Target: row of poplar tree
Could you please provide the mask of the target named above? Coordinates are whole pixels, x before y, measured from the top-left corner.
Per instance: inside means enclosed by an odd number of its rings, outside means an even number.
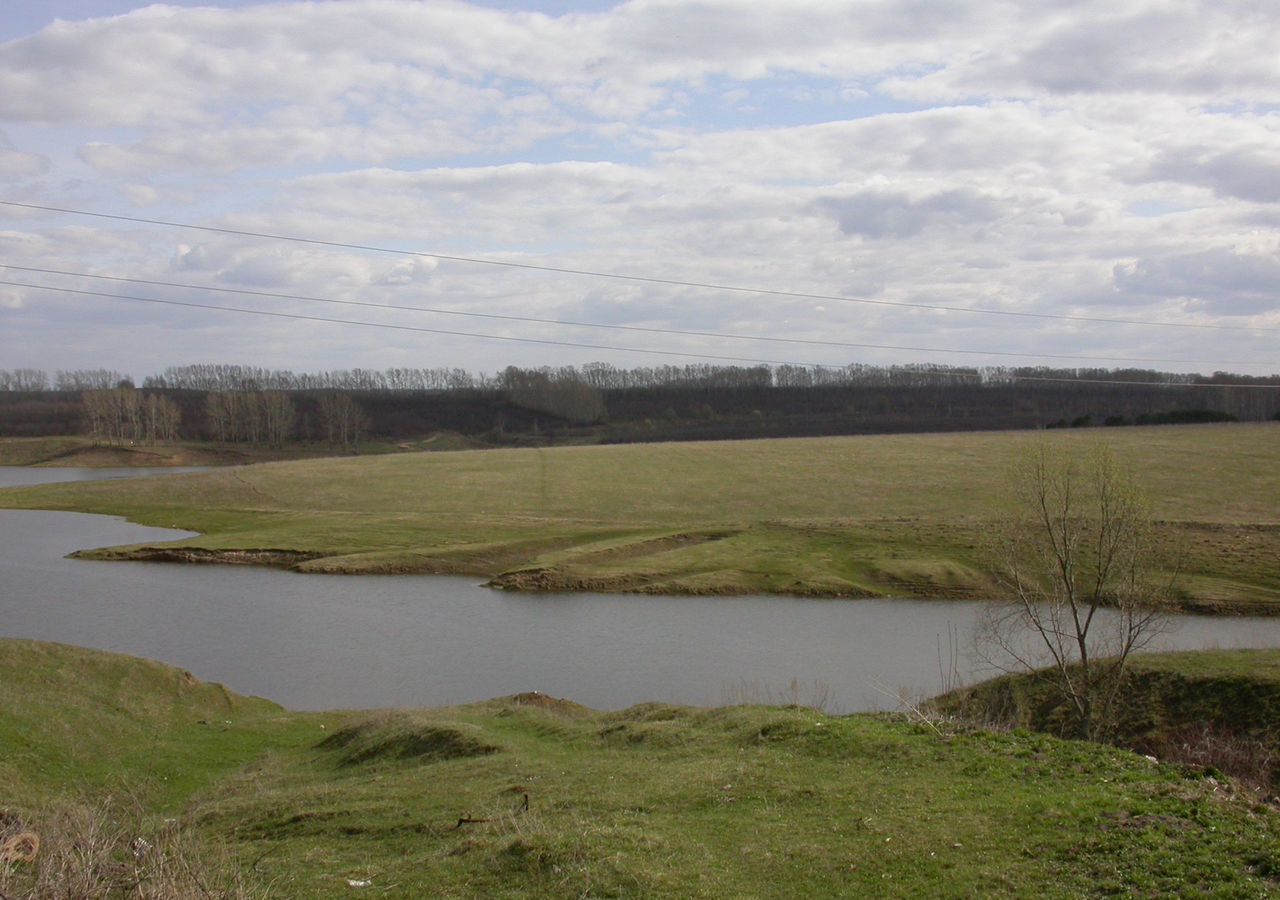
[[[87,431],[96,442],[112,446],[149,445],[178,440],[182,422],[181,406],[170,397],[154,391],[143,391],[124,384],[114,388],[81,391],[81,398]],[[243,443],[279,447],[294,437],[299,416],[294,400],[284,391],[220,391],[207,393],[204,412],[210,437],[220,443]],[[315,397],[317,419],[321,433],[332,447],[350,447],[359,442],[367,428],[367,417],[359,404],[346,394],[330,392]]]

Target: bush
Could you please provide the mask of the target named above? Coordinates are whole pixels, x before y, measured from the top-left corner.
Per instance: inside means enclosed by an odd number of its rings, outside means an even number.
[[[1185,410],[1174,410],[1162,413],[1145,413],[1137,416],[1137,424],[1142,425],[1167,424],[1195,424],[1238,421],[1238,417],[1229,413],[1207,409],[1187,409]]]

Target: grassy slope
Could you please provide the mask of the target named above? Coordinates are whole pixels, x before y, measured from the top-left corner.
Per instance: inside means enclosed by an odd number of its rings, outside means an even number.
[[[77,436],[0,438],[0,466],[65,467],[103,468],[108,467],[166,467],[243,465],[270,461],[304,459],[331,456],[336,452],[322,444],[292,444],[278,449],[256,446],[227,446],[204,442],[182,442],[167,444],[127,446],[100,446],[88,438]],[[414,449],[436,449],[466,440],[447,435],[439,436],[412,444],[367,443],[360,446],[361,454],[378,454]]]
[[[1170,554],[1179,558],[1189,608],[1264,611],[1280,603],[1280,424],[1090,430],[1084,432],[951,434],[588,447],[401,455],[271,464],[163,480],[46,486],[0,493],[0,505],[119,513],[146,524],[171,525],[203,533],[187,545],[213,549],[275,548],[322,554],[302,567],[314,571],[453,571],[506,576],[509,586],[700,592],[758,591],[857,595],[983,596],[990,592],[983,547],[990,524],[1003,514],[1004,479],[1013,459],[1034,440],[1077,445],[1103,440],[1134,465],[1160,519]]]
[[[753,707],[704,710],[650,704],[607,715],[535,696],[425,712],[297,716],[187,681],[180,672],[149,663],[53,645],[3,641],[0,722],[25,721],[0,732],[0,758],[13,759],[24,780],[8,801],[38,827],[40,798],[75,786],[71,773],[38,764],[39,759],[73,754],[103,770],[156,744],[169,747],[175,767],[187,770],[188,819],[209,842],[227,841],[243,869],[285,897],[349,896],[348,879],[372,879],[369,896],[1076,896],[1119,892],[1263,896],[1280,888],[1280,815],[1208,780],[1113,749],[1028,734],[940,733],[886,716],[829,717],[809,710]],[[215,712],[227,701],[244,704],[233,728],[199,737],[188,722]],[[96,732],[94,752],[68,748],[69,735],[47,721],[77,723]],[[489,821],[458,827],[461,814]],[[46,725],[22,710],[39,707]]]
[[[1207,726],[1224,734],[1261,740],[1273,746],[1280,746],[1280,650],[1234,650],[1135,655],[1131,660],[1116,740],[1128,746],[1157,747],[1167,744],[1188,727]],[[1054,701],[1049,687],[1042,681],[1025,676],[1009,676],[986,681],[933,701],[940,709],[967,710],[985,719],[1011,717],[1019,725],[1059,733],[1067,720],[1067,707]]]
[[[271,747],[296,739],[303,718],[268,701],[236,695],[218,685],[202,683],[184,672],[153,662],[61,645],[0,639],[0,784],[5,785],[0,802],[38,803],[72,789],[106,789],[125,786],[159,808],[174,805],[219,775],[236,769]]]

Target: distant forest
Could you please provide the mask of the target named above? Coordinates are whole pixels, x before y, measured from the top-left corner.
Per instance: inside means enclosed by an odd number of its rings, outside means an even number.
[[[0,370],[0,436],[90,435],[104,444],[154,443],[184,440],[280,446],[301,441],[348,448],[364,440],[398,442],[448,431],[494,445],[718,439],[909,432],[1104,426],[1209,421],[1257,421],[1280,418],[1280,376],[1257,377],[1218,372],[1208,377],[1138,370],[851,365],[843,368],[696,365],[625,368],[592,362],[582,366],[529,369],[510,367],[491,375],[456,369],[357,369],[302,373],[214,363],[169,368],[138,385],[121,373],[102,369],[47,372],[31,369]]]

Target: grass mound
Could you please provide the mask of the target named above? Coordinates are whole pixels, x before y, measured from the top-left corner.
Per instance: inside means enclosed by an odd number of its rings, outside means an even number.
[[[408,712],[388,712],[344,726],[317,743],[320,749],[334,751],[340,765],[353,765],[395,760],[416,760],[425,762],[473,757],[499,752],[502,748],[479,738],[477,727],[459,723],[444,722]]]
[[[494,701],[499,705],[519,707],[530,707],[554,713],[561,716],[578,717],[594,715],[594,711],[587,707],[569,700],[555,697],[536,691],[528,691],[500,698]]]
[[[1280,650],[1218,650],[1136,655],[1129,662],[1129,673],[1116,730],[1124,740],[1154,740],[1192,725],[1206,725],[1280,743]],[[934,699],[933,706],[945,711],[967,712],[981,718],[1052,733],[1069,733],[1073,726],[1066,703],[1054,694],[1050,684],[1033,674],[1004,676]]]
[[[36,810],[66,790],[109,790],[127,786],[130,793],[167,807],[272,748],[295,742],[300,734],[312,735],[314,717],[289,713],[270,701],[239,695],[216,683],[203,682],[184,670],[148,660],[63,645],[0,638],[0,786],[0,801]]]
[[[1112,738],[1114,743],[1165,759],[1221,770],[1243,780],[1263,792],[1280,793],[1280,650],[1233,650],[1136,655],[1132,659]],[[1070,733],[1076,727],[1069,705],[1056,695],[1047,681],[1034,675],[1006,676],[954,692],[931,702],[934,708],[977,721],[1025,727],[1054,734]]]
[[[9,896],[109,896],[118,875],[175,885],[167,896],[348,898],[356,888],[369,896],[560,897],[1096,896],[1101,894],[1263,896],[1280,889],[1280,814],[1221,778],[1144,759],[1123,750],[1040,735],[926,727],[889,715],[831,716],[804,706],[693,709],[654,702],[607,714],[533,694],[436,711],[296,714],[230,694],[233,715],[205,720],[219,706],[197,685],[184,686],[181,672],[140,660],[9,641],[26,682],[16,693],[0,678],[0,774],[15,829],[38,832],[43,856],[0,872],[0,891]],[[122,779],[149,784],[141,758],[170,786],[168,794],[144,790],[136,806],[122,810],[104,801]],[[39,710],[49,726],[24,732],[19,752],[10,722],[17,708],[25,729],[35,721],[17,705]],[[92,736],[94,756],[75,749],[82,729],[60,727],[73,718]]]

